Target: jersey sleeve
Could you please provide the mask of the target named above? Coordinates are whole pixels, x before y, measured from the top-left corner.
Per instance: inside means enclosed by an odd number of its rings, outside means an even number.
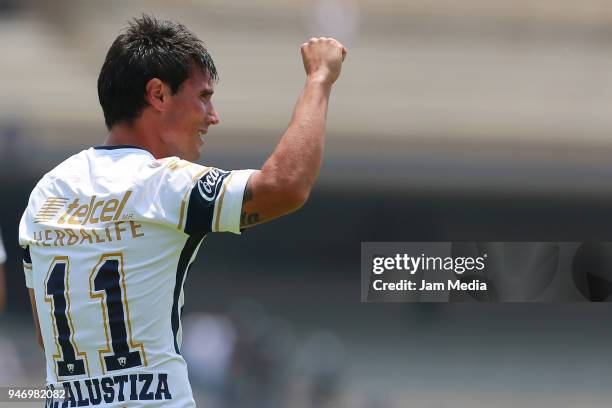
[[[244,191],[252,170],[242,170],[226,171],[214,168],[210,168],[191,188],[186,216],[184,231],[188,234],[207,232],[229,232],[240,234],[240,217]]]
[[[143,182],[147,185],[141,185],[140,192],[146,192],[146,197],[136,198],[136,212],[146,219],[172,226],[189,235],[204,234],[211,232],[229,232],[240,234],[240,218],[244,191],[249,178],[254,170],[238,170],[228,171],[213,167],[208,167],[175,158],[156,160],[158,168],[153,167],[152,173]]]

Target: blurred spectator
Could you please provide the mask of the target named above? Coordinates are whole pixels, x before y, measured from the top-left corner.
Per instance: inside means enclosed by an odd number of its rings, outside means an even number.
[[[337,336],[329,332],[318,332],[311,335],[304,343],[299,351],[297,365],[298,373],[304,376],[307,384],[308,406],[314,408],[333,407],[338,406],[341,395],[341,385],[342,373],[345,367],[346,352],[343,344]]]
[[[291,329],[284,320],[269,316],[257,301],[247,300],[238,302],[231,308],[229,314],[236,328],[237,336],[236,346],[232,361],[231,381],[229,381],[230,391],[226,402],[228,407],[281,408],[292,404],[286,400],[289,382],[289,369],[292,360],[293,338]]]
[[[190,376],[196,395],[201,391],[206,393],[206,405],[210,407],[222,407],[228,387],[228,375],[236,341],[236,334],[233,324],[226,316],[202,313],[196,313],[186,317],[184,321],[184,335],[182,350],[185,357],[189,362],[189,368]]]
[[[288,324],[282,319],[268,315],[257,301],[241,300],[232,305],[227,315],[202,313],[193,314],[185,318],[182,351],[189,362],[194,394],[201,404],[215,408],[243,407],[254,408],[278,408],[292,405],[289,395],[290,371],[294,358],[294,341],[292,331]]]

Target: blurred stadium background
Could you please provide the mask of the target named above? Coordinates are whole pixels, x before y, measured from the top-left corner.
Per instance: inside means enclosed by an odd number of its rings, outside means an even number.
[[[0,207],[0,224],[9,259],[7,265],[8,306],[0,321],[0,385],[43,384],[43,359],[35,342],[16,238],[18,222],[30,191],[41,175],[67,156],[105,140],[105,130],[96,92],[96,79],[107,48],[128,19],[143,12],[183,22],[206,42],[221,74],[215,97],[222,123],[210,132],[202,162],[224,168],[260,167],[285,128],[304,78],[297,45],[314,35],[335,36],[350,48],[344,71],[332,94],[325,162],[317,189],[306,206],[294,215],[244,233],[242,238],[227,235],[209,236],[188,279],[185,310],[184,348],[196,397],[203,407],[429,407],[609,407],[612,399],[611,377],[612,309],[606,304],[360,304],[359,253],[362,241],[531,240],[612,241],[612,8],[608,0],[515,0],[511,2],[483,0],[250,0],[147,0],[75,0],[39,1],[0,0],[0,179],[3,201]]]

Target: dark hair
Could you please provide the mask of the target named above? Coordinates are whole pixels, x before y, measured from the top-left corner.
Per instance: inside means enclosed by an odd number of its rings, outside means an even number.
[[[177,92],[180,86],[189,76],[191,69],[198,67],[207,72],[213,82],[218,80],[218,75],[213,61],[202,42],[182,24],[169,21],[161,21],[147,15],[131,20],[126,30],[115,39],[107,54],[98,79],[98,97],[104,113],[106,126],[109,130],[115,124],[121,122],[132,123],[140,114],[146,103],[144,98],[146,83],[153,78],[158,78],[170,86],[173,94]]]

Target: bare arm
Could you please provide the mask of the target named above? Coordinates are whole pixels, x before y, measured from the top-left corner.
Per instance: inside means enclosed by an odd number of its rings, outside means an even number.
[[[34,290],[30,288],[28,289],[29,293],[29,296],[31,304],[32,311],[36,334],[38,343],[43,350],[44,352],[44,346],[40,328],[39,320],[38,319],[36,303]]]
[[[340,74],[343,59],[347,51],[337,40],[326,38],[314,38],[301,46],[302,57],[307,77],[305,86],[296,104],[289,126],[272,154],[264,164],[260,170],[251,175],[246,187],[242,208],[241,227],[249,227],[292,212],[305,203],[315,182],[322,160],[327,110],[332,86]]]

